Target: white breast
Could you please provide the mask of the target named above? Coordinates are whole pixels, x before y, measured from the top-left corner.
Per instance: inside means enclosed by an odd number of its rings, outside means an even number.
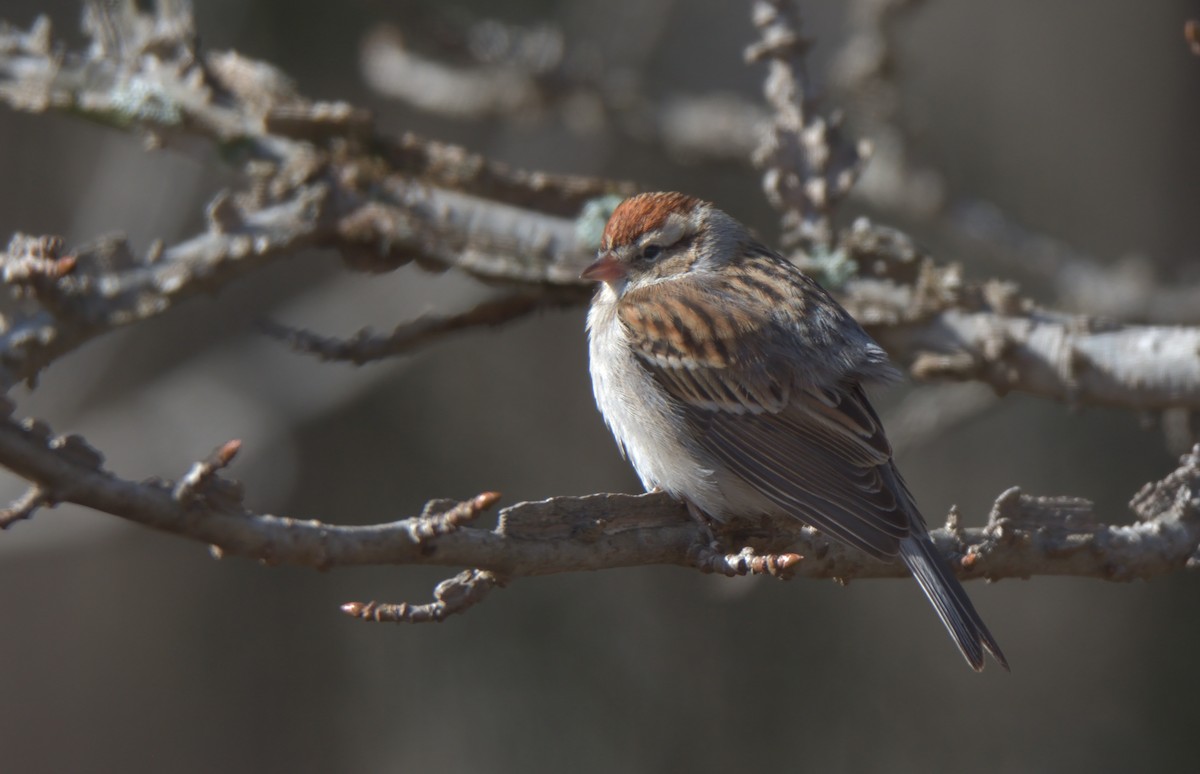
[[[676,497],[688,499],[714,518],[725,516],[727,507],[714,480],[713,467],[688,439],[689,432],[671,399],[641,366],[626,339],[625,329],[616,316],[616,296],[606,285],[593,303],[588,316],[590,370],[596,402],[624,455],[629,459],[647,490],[660,488]]]

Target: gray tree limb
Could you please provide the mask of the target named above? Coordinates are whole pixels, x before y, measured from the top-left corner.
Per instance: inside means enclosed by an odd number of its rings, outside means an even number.
[[[500,583],[527,576],[662,564],[733,574],[760,572],[789,576],[842,579],[904,577],[903,565],[882,563],[804,527],[743,520],[720,536],[733,548],[749,547],[754,553],[716,555],[706,547],[707,537],[679,503],[662,494],[565,497],[516,504],[503,509],[494,529],[472,525],[501,495],[487,492],[465,503],[432,500],[420,516],[366,526],[346,526],[251,512],[243,507],[241,486],[220,476],[237,452],[237,442],[227,444],[177,482],[130,482],[103,469],[101,455],[75,436],[55,436],[42,421],[0,420],[0,463],[30,481],[41,504],[74,503],[148,527],[211,545],[217,554],[244,556],[268,563],[327,568],[356,565],[428,565],[472,568],[488,572]],[[1200,541],[1200,446],[1181,459],[1179,468],[1137,493],[1131,505],[1136,521],[1127,527],[1101,524],[1090,502],[1078,498],[1031,498],[1013,487],[998,498],[983,528],[963,529],[955,511],[944,528],[933,531],[934,540],[962,578],[1026,578],[1038,575],[1067,575],[1117,580],[1151,577],[1197,566]],[[753,556],[783,557],[754,564]],[[30,495],[19,506],[28,511]]]

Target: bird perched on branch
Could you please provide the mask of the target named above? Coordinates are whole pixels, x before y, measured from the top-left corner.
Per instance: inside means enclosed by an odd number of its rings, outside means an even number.
[[[581,276],[601,283],[589,311],[590,370],[597,404],[620,446],[648,490],[658,488],[683,501],[697,518],[719,522],[733,516],[761,515],[798,520],[884,561],[900,557],[917,581],[969,664],[981,671],[986,650],[1007,670],[1006,659],[959,583],[930,540],[924,519],[893,461],[891,447],[862,384],[897,378],[884,352],[822,287],[777,253],[757,242],[743,225],[709,203],[678,193],[646,193],[624,200],[609,218],[598,257]]]

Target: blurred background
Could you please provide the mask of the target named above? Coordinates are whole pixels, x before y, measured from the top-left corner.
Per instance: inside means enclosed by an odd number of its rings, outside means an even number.
[[[1131,584],[1043,577],[967,587],[1014,667],[972,674],[912,582],[834,583],[715,578],[666,567],[522,580],[440,626],[366,625],[337,612],[344,600],[425,601],[446,571],[397,567],[313,572],[209,557],[207,547],[64,506],[0,534],[0,752],[6,771],[206,771],[657,772],[749,767],[758,770],[1043,772],[1183,769],[1195,759],[1199,578],[1182,575]],[[150,323],[106,337],[53,365],[35,391],[18,391],[19,412],[45,417],[58,432],[82,432],[123,478],[176,477],[226,439],[245,443],[231,474],[248,484],[248,505],[266,512],[360,524],[413,515],[427,499],[501,490],[505,501],[639,488],[594,409],[587,374],[582,309],[546,313],[498,331],[461,334],[417,356],[355,369],[296,355],[253,329],[261,315],[334,336],[390,327],[429,309],[461,309],[493,292],[460,275],[427,276],[411,266],[384,277],[349,274],[332,253],[299,255]],[[1188,54],[1181,27],[1200,14],[1200,2],[1000,2],[924,2],[897,27],[899,103],[916,163],[936,172],[946,202],[990,201],[1011,219],[1115,266],[1135,266],[1166,287],[1200,283],[1195,257],[1200,237],[1200,59]],[[686,95],[728,94],[730,105],[758,105],[763,68],[744,66],[741,52],[754,36],[747,3],[593,0],[436,2],[201,0],[195,10],[202,43],[280,65],[308,96],[370,106],[384,129],[424,133],[526,168],[635,180],[648,189],[682,189],[714,200],[773,240],[778,225],[745,161],[664,150],[644,123],[605,118],[606,105],[576,94],[558,104],[459,117],[416,109],[369,86],[360,61],[365,42],[387,23],[411,51],[436,62],[466,61],[481,19],[560,32],[564,52],[614,94],[658,104]],[[1032,494],[1087,496],[1107,518],[1126,519],[1129,496],[1175,467],[1175,448],[1131,410],[1081,410],[1013,394],[972,410],[962,423],[902,445],[899,462],[933,525],[956,503],[970,526],[982,524],[993,498],[1013,484]],[[190,156],[143,152],[140,139],[64,116],[1,111],[0,232],[61,233],[69,245],[122,230],[138,251],[197,232],[212,193],[239,180],[207,149]],[[851,202],[841,210],[901,225],[942,261],[962,261],[968,278],[1012,277],[1030,297],[1055,308],[1076,304],[1036,266],[1007,263],[948,236],[940,217]],[[826,82],[851,21],[842,2],[804,2],[817,80]],[[0,16],[21,28],[46,12],[61,36],[77,46],[80,5],[70,0],[5,0]],[[878,396],[887,421],[898,424],[925,386],[891,388]],[[5,475],[0,493],[15,497],[21,484]]]

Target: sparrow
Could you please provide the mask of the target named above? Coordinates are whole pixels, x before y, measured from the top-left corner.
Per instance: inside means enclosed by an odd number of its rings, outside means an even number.
[[[623,455],[631,462],[647,491],[663,490],[712,524],[737,516],[796,520],[883,561],[899,559],[907,566],[972,669],[983,670],[985,649],[1007,670],[1003,653],[929,536],[925,522],[893,459],[892,448],[862,385],[898,378],[884,351],[831,295],[789,261],[755,240],[743,225],[712,204],[682,193],[640,193],[617,206],[607,223],[597,259],[582,272],[582,278],[600,283],[588,313],[589,365],[596,402]]]

